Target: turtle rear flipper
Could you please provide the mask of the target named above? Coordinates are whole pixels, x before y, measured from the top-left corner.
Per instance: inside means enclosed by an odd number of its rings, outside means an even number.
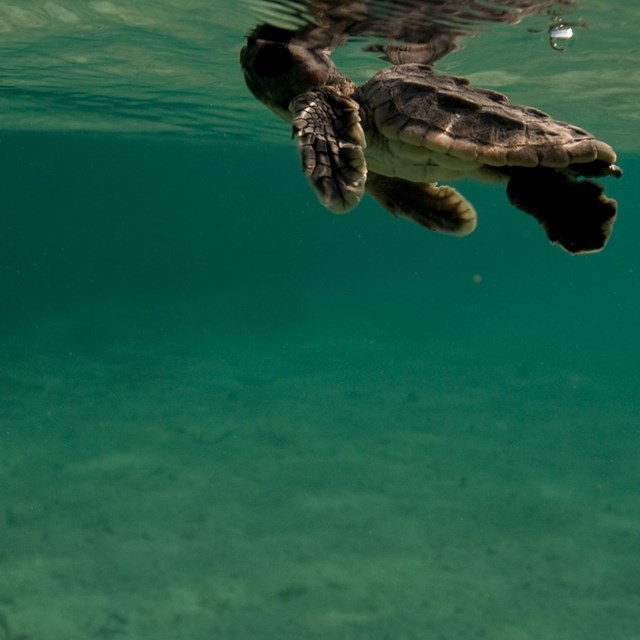
[[[476,226],[476,213],[472,205],[454,188],[446,185],[441,186],[431,183],[415,183],[399,178],[388,177],[369,172],[366,187],[368,192],[386,209],[395,215],[399,214],[408,217],[428,229],[463,236],[472,232]]]
[[[596,252],[604,248],[612,229],[617,210],[617,202],[605,196],[601,186],[588,180],[579,181],[567,174],[541,167],[527,169],[514,169],[507,185],[507,194],[510,201],[514,206],[534,216],[542,226],[550,241],[558,244],[572,254]]]
[[[310,90],[293,99],[289,108],[293,115],[293,126],[292,135],[296,136],[304,171],[322,203],[334,213],[344,213],[357,205],[363,195],[367,172],[364,151],[366,144],[364,133],[360,124],[359,105],[354,101],[325,88]]]

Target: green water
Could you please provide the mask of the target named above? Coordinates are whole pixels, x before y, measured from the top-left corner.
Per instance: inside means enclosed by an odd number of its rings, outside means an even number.
[[[237,117],[284,134],[283,145],[234,136],[234,128],[194,143],[193,136],[126,137],[117,131],[65,133],[62,119],[5,129],[1,138],[0,331],[0,640],[284,640],[637,640],[640,614],[640,478],[638,197],[640,165],[634,128],[619,161],[626,175],[606,185],[621,209],[610,242],[601,254],[573,257],[550,245],[533,219],[511,208],[500,186],[460,185],[479,213],[479,229],[463,240],[429,233],[407,221],[395,220],[369,200],[345,217],[322,210],[301,175],[294,149],[286,145],[286,130],[237,89],[248,110]]]

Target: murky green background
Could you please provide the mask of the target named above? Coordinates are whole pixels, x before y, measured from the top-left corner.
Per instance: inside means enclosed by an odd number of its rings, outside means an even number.
[[[513,79],[518,99],[549,110],[557,100],[561,114],[621,148],[622,181],[607,180],[607,192],[619,200],[619,217],[608,247],[598,255],[573,257],[550,245],[534,220],[510,207],[501,187],[462,183],[460,187],[479,212],[479,228],[464,240],[437,235],[383,213],[370,199],[348,216],[336,217],[321,208],[301,175],[286,127],[247,95],[235,65],[243,31],[257,13],[229,9],[204,45],[193,34],[208,31],[200,19],[216,5],[138,2],[125,6],[159,27],[127,23],[108,2],[57,3],[80,20],[51,19],[51,2],[24,4],[43,24],[21,25],[3,2],[3,59],[0,167],[2,198],[0,221],[0,640],[175,639],[446,640],[633,640],[640,614],[640,477],[638,200],[640,196],[637,109],[632,101],[638,53],[627,46],[632,8],[618,27],[615,3],[582,3],[589,25],[564,55],[550,50],[543,36],[531,34],[540,58],[525,79]],[[128,29],[147,32],[149,59],[187,55],[178,36],[191,45],[192,75],[143,91],[128,76],[99,89],[95,83],[129,42],[132,69],[142,44]],[[35,41],[52,60],[97,42],[105,57],[84,63],[86,81],[42,64]],[[494,74],[515,64],[504,55],[506,26],[476,39],[493,54],[469,72]],[[564,82],[543,89],[530,79],[547,72],[555,64],[589,94],[589,104],[563,100]],[[200,57],[222,32],[225,63]],[[445,61],[463,74],[466,50]],[[174,81],[197,84],[193,93]]]

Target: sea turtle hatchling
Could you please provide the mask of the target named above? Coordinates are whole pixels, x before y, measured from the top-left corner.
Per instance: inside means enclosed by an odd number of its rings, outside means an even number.
[[[304,170],[322,203],[336,213],[346,212],[359,202],[366,188],[390,213],[404,215],[430,229],[464,236],[474,230],[477,216],[473,207],[455,188],[437,183],[468,176],[484,180],[506,182],[507,196],[513,205],[537,218],[550,240],[573,254],[597,251],[605,247],[616,213],[618,203],[604,195],[602,186],[584,178],[622,175],[613,149],[586,131],[530,107],[511,104],[504,95],[490,90],[472,88],[464,78],[436,74],[431,66],[420,64],[401,64],[385,68],[359,87],[339,72],[325,47],[313,46],[301,35],[264,24],[250,34],[240,56],[246,82],[253,94],[282,118],[292,122]]]

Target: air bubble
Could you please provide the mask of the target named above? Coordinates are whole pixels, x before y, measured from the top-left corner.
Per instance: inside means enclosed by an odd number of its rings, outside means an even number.
[[[572,44],[574,37],[574,31],[571,26],[560,23],[561,24],[552,25],[549,29],[549,41],[550,45],[553,49],[561,52],[563,51]]]
[[[577,29],[582,28],[586,28],[587,24],[583,20],[571,21],[565,20],[559,16],[556,16],[548,27],[549,45],[555,50],[560,52],[564,51],[573,44]]]

